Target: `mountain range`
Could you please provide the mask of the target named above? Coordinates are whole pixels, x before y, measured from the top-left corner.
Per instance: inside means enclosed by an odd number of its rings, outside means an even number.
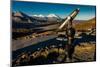
[[[36,23],[47,22],[59,22],[63,19],[58,16],[59,15],[54,14],[50,14],[47,16],[41,15],[43,14],[37,15],[33,15],[31,16],[19,11],[17,12],[13,12],[12,14],[12,18],[13,22],[27,23],[34,23],[38,24]]]

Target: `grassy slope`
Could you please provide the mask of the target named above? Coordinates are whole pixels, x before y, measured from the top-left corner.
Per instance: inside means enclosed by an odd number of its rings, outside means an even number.
[[[76,31],[77,30],[86,30],[92,28],[90,27],[95,27],[96,25],[96,18],[93,18],[87,21],[82,22],[75,24]]]

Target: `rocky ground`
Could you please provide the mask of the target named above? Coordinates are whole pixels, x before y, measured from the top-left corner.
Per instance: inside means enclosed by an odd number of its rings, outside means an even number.
[[[59,49],[56,47],[55,46],[47,47],[44,48],[33,52],[23,53],[19,55],[17,59],[13,60],[13,66],[19,66],[30,65],[34,65],[49,64],[54,64],[63,63],[67,63],[71,62],[69,63],[74,62],[86,62],[95,61],[96,59],[96,54],[95,56],[96,51],[95,53],[96,45],[93,43],[81,43],[81,44],[76,46],[74,52],[72,59],[72,60],[67,59],[66,55],[65,54],[65,50],[63,48],[59,48]]]

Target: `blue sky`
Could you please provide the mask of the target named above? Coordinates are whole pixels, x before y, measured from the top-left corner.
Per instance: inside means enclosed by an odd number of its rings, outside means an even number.
[[[51,5],[51,3],[47,3],[33,2],[18,1],[13,1],[12,4],[12,11],[15,11],[13,12],[17,11],[21,11],[29,15],[37,15],[41,14],[45,16],[47,16],[49,14],[54,14],[58,15],[63,18],[67,17],[72,11],[73,13],[73,10],[77,9],[75,8],[80,8],[80,12],[79,13],[75,19],[78,20],[87,20],[92,18],[95,17],[95,11],[96,7],[95,6],[81,5],[67,4],[56,4],[52,3]]]

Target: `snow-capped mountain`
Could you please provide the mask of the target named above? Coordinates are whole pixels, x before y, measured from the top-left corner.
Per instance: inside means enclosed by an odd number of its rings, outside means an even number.
[[[39,24],[37,23],[49,22],[47,23],[52,22],[60,22],[62,20],[58,15],[54,14],[50,14],[46,16],[41,14],[37,15],[27,15],[26,13],[20,12],[13,12],[12,15],[12,19],[14,22],[25,23],[32,23]]]
[[[39,15],[37,16],[39,17],[45,17],[45,16],[41,14]]]
[[[58,15],[54,14],[50,14],[46,16],[45,16],[41,14],[39,15],[33,15],[34,18],[38,18],[39,20],[43,20],[51,22],[57,22],[61,21],[61,19]]]
[[[34,15],[31,17],[38,17],[38,15]]]
[[[50,14],[46,17],[53,17],[60,18],[58,15],[54,14]]]
[[[48,21],[57,21],[57,22],[61,21],[61,19],[58,15],[54,14],[50,14],[46,17],[48,17]]]
[[[46,17],[44,15],[40,14],[38,15],[33,15],[33,17]]]
[[[41,21],[47,21],[47,17],[41,14],[37,15],[33,15],[33,19],[34,18]]]

